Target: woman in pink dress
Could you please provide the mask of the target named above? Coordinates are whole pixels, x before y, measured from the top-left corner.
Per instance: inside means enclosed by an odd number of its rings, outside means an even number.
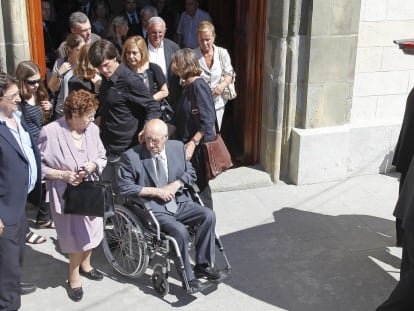
[[[98,106],[98,102],[94,95],[84,89],[70,93],[64,103],[64,117],[57,120],[43,127],[40,133],[38,141],[42,163],[42,175],[46,182],[46,188],[49,194],[52,216],[55,223],[59,244],[62,252],[69,254],[69,265],[68,296],[75,301],[80,301],[83,296],[80,274],[94,280],[100,280],[104,277],[101,272],[92,267],[90,261],[93,248],[99,245],[103,237],[103,219],[99,217],[93,217],[65,214],[63,212],[64,203],[63,194],[66,188],[67,184],[78,185],[84,180],[98,180],[107,161],[105,154],[106,152],[99,136],[99,128],[93,123],[95,113]]]

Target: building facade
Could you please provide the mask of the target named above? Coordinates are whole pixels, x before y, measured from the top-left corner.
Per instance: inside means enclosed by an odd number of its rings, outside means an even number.
[[[404,55],[393,40],[414,37],[410,32],[414,25],[414,6],[407,0],[233,0],[236,28],[254,33],[263,49],[257,49],[256,58],[260,60],[260,99],[248,104],[258,107],[260,118],[253,118],[245,129],[256,128],[258,133],[254,143],[258,151],[254,161],[260,163],[275,182],[281,179],[297,184],[304,184],[340,180],[354,175],[379,173],[389,170],[404,111],[406,98],[414,83],[414,56]],[[33,57],[31,48],[35,43],[29,34],[34,26],[28,20],[30,2],[40,0],[2,0],[0,4],[3,24],[0,33],[0,66],[11,73],[19,61]],[[264,23],[242,23],[251,12],[263,15]],[[235,71],[242,72],[242,67],[251,61],[239,56]],[[243,53],[240,48],[232,53]]]

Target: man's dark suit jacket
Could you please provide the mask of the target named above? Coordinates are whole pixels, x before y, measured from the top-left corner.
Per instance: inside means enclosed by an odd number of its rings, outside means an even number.
[[[136,15],[138,19],[136,24],[131,24],[130,22],[128,13],[126,11],[122,11],[119,15],[121,15],[125,17],[128,22],[128,25],[129,29],[127,35],[127,37],[139,35],[139,36],[143,37],[142,26],[139,19],[140,19],[140,16],[139,11],[136,11]]]
[[[27,195],[29,176],[28,162],[25,157],[20,147],[12,134],[5,124],[0,123],[0,217],[5,225],[12,225],[16,224],[20,221],[25,210]],[[40,202],[41,188],[41,179],[40,158],[37,144],[31,139],[33,148],[36,159],[37,165],[38,178],[35,189],[31,193],[32,203]],[[27,127],[22,120],[23,127],[27,130]]]
[[[179,77],[172,72],[171,65],[172,61],[172,57],[175,52],[180,49],[178,45],[173,41],[166,38],[163,39],[164,47],[165,60],[167,71],[167,77],[169,93],[168,99],[169,98],[171,103],[175,106],[182,92],[182,88],[179,83]]]
[[[133,147],[121,155],[120,168],[118,172],[118,189],[121,195],[138,195],[141,191],[143,187],[156,187],[156,174],[153,160],[151,154],[144,144]],[[186,185],[194,185],[196,178],[196,174],[190,162],[185,160],[185,153],[184,144],[178,141],[168,140],[165,145],[168,167],[168,184],[179,179]],[[192,201],[190,194],[185,190],[181,189],[176,194],[176,202],[179,204],[185,202]],[[151,201],[151,205],[154,212],[165,212],[164,204],[152,198],[147,198]]]

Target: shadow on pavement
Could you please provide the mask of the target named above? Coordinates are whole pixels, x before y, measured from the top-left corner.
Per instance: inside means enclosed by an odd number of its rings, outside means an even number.
[[[274,213],[274,222],[236,232],[221,237],[233,269],[232,277],[225,283],[248,295],[283,309],[295,311],[310,310],[348,310],[373,310],[386,299],[397,282],[370,258],[373,258],[399,269],[399,259],[387,252],[387,246],[394,246],[394,222],[380,218],[362,215],[351,215],[329,216],[288,208],[284,208]]]
[[[329,216],[286,207],[273,213],[274,222],[261,225],[221,236],[228,257],[233,269],[231,277],[223,283],[253,298],[286,310],[297,311],[309,310],[328,311],[373,310],[388,297],[397,282],[378,262],[395,270],[399,268],[400,260],[389,252],[389,247],[394,245],[394,222],[377,217],[362,215],[349,215]],[[25,265],[30,265],[30,279],[22,279],[27,282],[34,281],[42,289],[53,287],[65,286],[68,268],[68,264],[57,257],[61,257],[56,239],[51,237],[57,254],[43,253],[40,247],[26,247]],[[197,298],[184,292],[179,282],[171,280],[177,277],[173,266],[170,280],[170,294],[176,297],[177,301],[171,302],[159,296],[151,286],[151,269],[140,279],[130,279],[117,273],[106,260],[101,247],[93,252],[92,264],[114,281],[134,285],[138,291],[154,297],[172,307],[181,307],[189,305]],[[217,267],[225,264],[217,251]]]

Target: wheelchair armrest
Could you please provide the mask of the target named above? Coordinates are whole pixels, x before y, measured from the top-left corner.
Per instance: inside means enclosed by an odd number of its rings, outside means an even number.
[[[184,189],[186,189],[190,191],[192,193],[199,193],[200,191],[199,186],[198,188],[197,184],[193,183],[195,184],[189,185],[190,184],[185,184]]]
[[[150,205],[149,201],[144,198],[140,197],[136,195],[131,195],[127,196],[126,200],[127,204],[128,202],[133,204],[144,210],[150,210],[152,209]]]

